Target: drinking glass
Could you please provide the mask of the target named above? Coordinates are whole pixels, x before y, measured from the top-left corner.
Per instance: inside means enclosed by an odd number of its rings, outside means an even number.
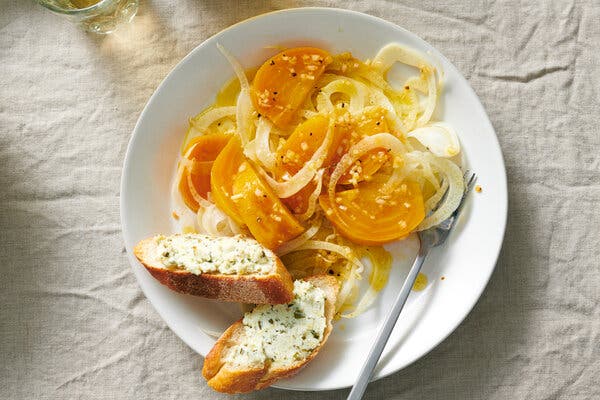
[[[64,17],[88,31],[93,33],[106,34],[114,31],[119,24],[129,22],[135,15],[138,9],[138,0],[37,0],[39,4],[47,8],[53,12]]]

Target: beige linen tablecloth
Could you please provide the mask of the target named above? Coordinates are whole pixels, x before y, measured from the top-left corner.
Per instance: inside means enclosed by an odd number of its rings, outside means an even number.
[[[125,149],[138,116],[155,88],[178,61],[206,38],[235,22],[270,10],[321,3],[292,1],[144,0],[133,26],[109,37],[90,36],[31,2],[3,0],[0,7],[0,399],[221,399],[227,397],[211,391],[200,376],[202,360],[167,328],[141,292],[126,259],[119,219],[119,182]],[[499,136],[507,167],[510,197],[507,235],[497,268],[485,293],[465,322],[441,345],[413,365],[368,387],[367,399],[600,399],[600,4],[598,0],[514,1],[362,1],[326,2],[379,16],[406,28],[433,44],[459,68],[479,95]],[[319,393],[303,393],[269,389],[243,398],[256,399],[343,399],[348,390]]]

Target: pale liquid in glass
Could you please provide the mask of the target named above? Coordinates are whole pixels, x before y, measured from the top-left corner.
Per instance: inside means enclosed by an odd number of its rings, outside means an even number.
[[[99,0],[40,0],[40,2],[52,5],[67,10],[78,10],[87,8],[102,2],[99,6],[92,10],[84,10],[76,15],[71,15],[63,14],[73,21],[79,24],[86,30],[97,33],[111,33],[120,23],[130,21],[136,13],[138,8],[138,0],[109,0],[105,1]]]
[[[99,2],[101,0],[72,0],[68,3],[72,3],[72,6],[76,8],[86,8],[91,6]]]

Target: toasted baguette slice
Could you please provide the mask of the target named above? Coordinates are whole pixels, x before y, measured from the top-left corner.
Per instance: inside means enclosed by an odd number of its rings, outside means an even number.
[[[302,279],[323,290],[325,297],[325,305],[324,310],[325,326],[320,343],[305,358],[283,365],[275,366],[276,360],[258,363],[245,367],[236,366],[226,360],[228,351],[232,350],[237,345],[246,343],[252,340],[245,335],[243,320],[238,321],[225,331],[205,358],[202,373],[210,387],[217,391],[227,393],[244,393],[265,388],[271,385],[277,380],[294,375],[296,373],[316,356],[326,341],[332,329],[332,321],[335,311],[335,306],[339,285],[334,277],[325,275],[320,275]],[[291,345],[289,351],[294,351]]]
[[[225,301],[258,304],[278,304],[290,302],[293,298],[293,282],[291,276],[278,257],[270,250],[263,248],[265,257],[268,259],[267,270],[259,273],[223,273],[215,272],[193,273],[186,269],[186,265],[165,266],[159,253],[158,236],[140,241],[134,248],[134,254],[155,279],[177,292]],[[230,239],[235,241],[232,249],[227,251],[228,256],[235,257],[239,256],[234,252],[241,252],[240,246],[249,245],[260,246],[254,239],[240,237],[228,238],[213,238],[203,235],[173,235],[168,238],[179,237],[185,240],[192,237],[203,246],[211,245],[210,241],[225,240]]]

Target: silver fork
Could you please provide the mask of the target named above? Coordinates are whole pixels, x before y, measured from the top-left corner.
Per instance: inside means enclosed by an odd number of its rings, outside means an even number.
[[[347,399],[350,400],[360,400],[373,374],[374,369],[383,351],[391,333],[411,291],[417,276],[430,250],[435,247],[442,245],[448,237],[463,208],[466,199],[476,179],[476,175],[467,171],[464,176],[465,182],[465,189],[461,201],[459,205],[452,215],[438,225],[418,233],[420,241],[420,248],[418,254],[400,291],[393,307],[389,313],[374,343],[354,385]]]

